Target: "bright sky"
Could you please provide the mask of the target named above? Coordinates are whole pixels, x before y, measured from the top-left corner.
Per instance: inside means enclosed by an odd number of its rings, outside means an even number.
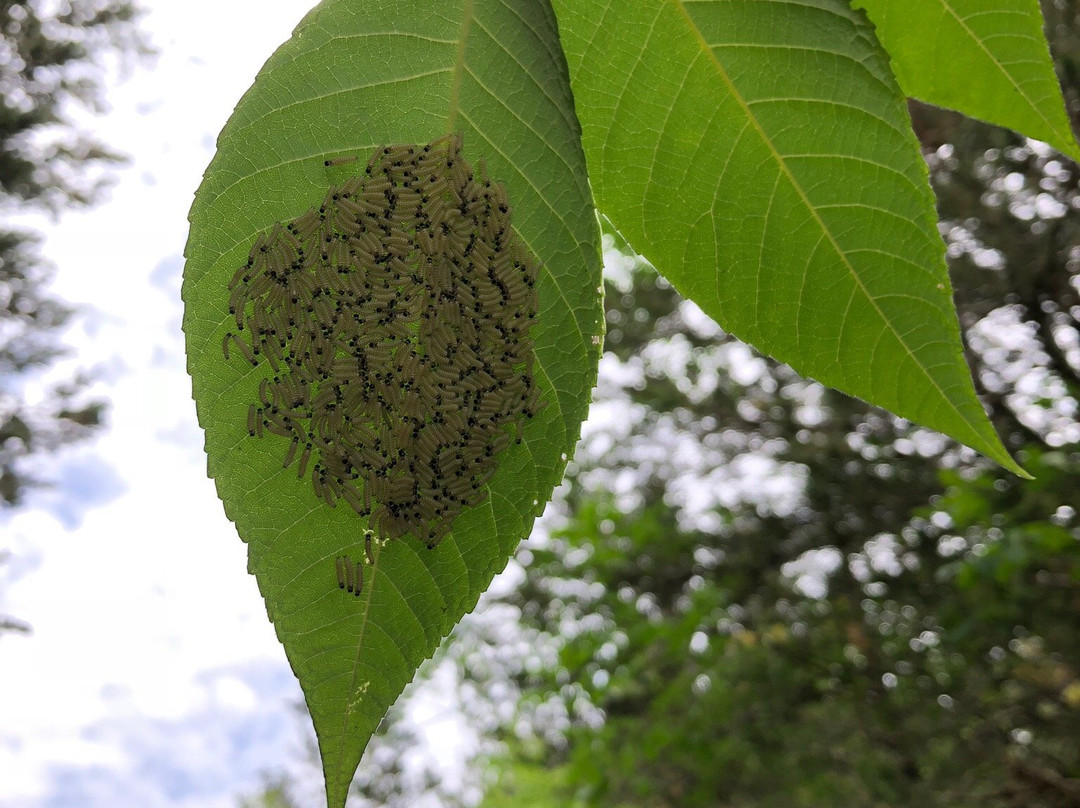
[[[245,576],[246,554],[205,475],[205,460],[184,364],[180,288],[187,212],[220,128],[262,64],[312,5],[314,0],[140,0],[160,58],[110,91],[111,114],[89,123],[106,143],[132,157],[106,201],[93,211],[65,215],[58,224],[41,222],[47,238],[44,251],[57,267],[56,294],[87,309],[69,338],[77,353],[66,367],[97,367],[100,397],[110,400],[109,429],[93,444],[68,452],[45,467],[58,487],[32,496],[27,509],[0,515],[0,548],[13,556],[0,570],[0,612],[32,623],[33,635],[0,637],[0,804],[9,808],[146,808],[150,806],[235,807],[238,795],[255,789],[260,770],[276,770],[303,757],[304,720],[293,708],[301,694],[269,623],[253,577]]]

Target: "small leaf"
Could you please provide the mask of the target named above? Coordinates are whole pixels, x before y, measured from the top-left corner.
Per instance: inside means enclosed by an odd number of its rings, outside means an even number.
[[[1015,472],[1023,473],[1002,447],[978,401],[964,359],[927,172],[908,120],[903,98],[868,22],[842,0],[696,0],[692,2],[612,4],[609,0],[555,0],[598,208],[662,274],[728,331],[806,375],[963,441]]]
[[[1080,159],[1080,149],[1071,128],[1042,27],[1043,20],[1037,0],[858,0],[876,27],[877,36],[891,57],[892,66],[901,88],[907,95],[1024,133],[1045,142],[1074,159]]]
[[[193,206],[183,289],[188,361],[200,423],[205,429],[208,466],[228,515],[249,548],[249,563],[312,714],[322,755],[329,806],[343,806],[359,757],[389,706],[506,562],[557,484],[576,443],[596,376],[602,330],[599,237],[565,65],[551,8],[538,0],[463,0],[451,3],[328,1],[315,8],[267,63],[228,121]],[[298,480],[296,453],[285,436],[250,437],[248,409],[267,397],[260,384],[275,384],[265,361],[252,368],[235,338],[227,362],[222,344],[238,326],[230,311],[231,283],[261,233],[265,242],[324,200],[327,191],[361,172],[377,145],[424,144],[451,133],[461,133],[465,159],[506,188],[514,230],[541,266],[538,282],[539,312],[531,333],[535,348],[535,379],[543,409],[525,424],[523,442],[501,452],[484,502],[463,511],[434,550],[412,536],[367,545],[369,521],[341,502],[334,508],[316,497],[310,474]]]

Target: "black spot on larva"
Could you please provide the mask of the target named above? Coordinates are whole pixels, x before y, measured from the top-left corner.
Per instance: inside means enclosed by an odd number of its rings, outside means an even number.
[[[451,135],[425,145],[380,146],[361,174],[329,189],[322,203],[290,222],[278,223],[257,237],[248,258],[230,281],[229,309],[237,324],[223,345],[228,360],[230,344],[253,366],[269,365],[273,375],[261,380],[257,401],[247,409],[247,432],[253,437],[275,436],[282,441],[283,466],[297,465],[298,476],[331,508],[341,500],[367,520],[379,541],[413,536],[431,548],[446,536],[459,513],[484,501],[501,452],[521,435],[521,424],[540,410],[530,329],[537,315],[537,262],[511,227],[511,206],[502,185],[489,181],[482,163],[476,173],[461,153],[461,135]],[[338,584],[349,591],[359,591],[361,568],[345,558],[336,561]]]

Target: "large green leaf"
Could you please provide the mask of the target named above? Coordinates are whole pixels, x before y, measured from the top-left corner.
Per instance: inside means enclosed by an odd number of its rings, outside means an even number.
[[[386,711],[415,673],[506,562],[557,484],[577,439],[595,379],[602,329],[599,236],[562,49],[550,5],[539,0],[460,0],[435,4],[421,0],[328,0],[312,11],[264,67],[226,125],[193,206],[183,289],[188,360],[200,423],[205,430],[209,473],[249,552],[249,571],[255,574],[270,617],[303,689],[318,734],[330,806],[342,806],[362,751]],[[451,534],[432,551],[413,539],[393,540],[380,549],[361,598],[346,597],[335,583],[335,556],[362,558],[365,521],[348,507],[329,508],[281,462],[288,440],[249,438],[245,415],[268,371],[222,357],[222,340],[230,328],[228,283],[261,231],[304,213],[352,168],[323,162],[345,153],[366,156],[379,144],[425,143],[453,130],[463,133],[465,157],[474,164],[484,159],[490,176],[507,187],[517,233],[542,263],[539,284],[540,313],[532,334],[536,348],[536,376],[546,408],[526,425],[524,442],[502,455],[486,502],[459,515]]]
[[[555,0],[598,208],[677,288],[735,335],[824,383],[947,433],[1022,474],[1000,443],[977,400],[965,363],[926,169],[907,117],[903,98],[867,20],[842,0],[711,0],[620,3],[609,0]]]
[[[875,24],[879,39],[891,56],[891,62],[901,88],[907,95],[1015,130],[1044,141],[1073,158],[1080,159],[1080,149],[1072,133],[1042,27],[1043,20],[1037,0],[857,0]]]

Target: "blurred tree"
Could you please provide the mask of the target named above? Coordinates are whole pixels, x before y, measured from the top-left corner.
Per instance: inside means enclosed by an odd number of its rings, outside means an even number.
[[[256,794],[249,798],[241,798],[239,804],[240,808],[299,808],[290,793],[290,779],[284,775],[278,775],[274,776],[264,775],[262,785]]]
[[[11,215],[41,210],[56,215],[64,208],[92,203],[107,180],[105,169],[121,158],[79,127],[74,117],[82,110],[102,112],[105,71],[110,64],[126,65],[151,51],[137,27],[137,7],[127,0],[36,0],[20,2],[0,0],[0,213],[8,219],[0,224],[0,508],[19,504],[27,486],[40,483],[26,466],[27,459],[85,436],[102,421],[103,403],[86,398],[87,377],[82,373],[56,384],[40,380],[41,371],[65,352],[59,345],[60,330],[73,312],[46,289],[52,270],[37,252],[40,236],[11,224]],[[0,617],[0,631],[24,628],[20,622]]]
[[[61,3],[38,0],[0,3],[0,211],[7,215],[42,209],[55,215],[66,206],[91,204],[106,181],[106,168],[122,159],[78,126],[74,119],[79,110],[102,111],[105,70],[110,62],[125,65],[150,51],[138,27],[136,6],[127,0],[67,0]],[[0,506],[18,504],[25,487],[34,482],[22,463],[27,457],[77,439],[99,424],[104,406],[99,402],[88,402],[82,394],[88,379],[80,375],[63,383],[35,391],[33,404],[26,393],[33,373],[62,355],[57,334],[72,312],[66,305],[50,296],[47,287],[51,270],[37,252],[38,236],[9,224],[0,224]]]
[[[423,734],[423,726],[411,714],[412,700],[439,693],[440,713],[426,720],[465,719],[475,734],[479,731],[495,732],[499,722],[489,715],[478,715],[473,711],[487,712],[490,706],[490,692],[478,699],[471,699],[467,683],[456,693],[452,688],[457,665],[450,653],[463,645],[476,649],[491,641],[498,628],[489,624],[480,630],[475,619],[463,621],[455,630],[455,638],[468,637],[464,641],[446,644],[418,672],[417,677],[383,719],[365,754],[351,787],[348,805],[352,808],[464,808],[475,805],[482,792],[482,768],[478,765],[465,772],[458,771],[449,783],[442,776],[455,761],[433,759]],[[317,744],[309,730],[304,759],[286,771],[277,771],[252,793],[238,798],[239,808],[287,808],[325,805],[324,786]],[[468,747],[453,756],[457,761],[463,756],[479,758],[495,751],[494,744],[480,742],[474,737],[459,737],[457,745]],[[296,706],[301,723],[309,724],[306,705],[299,701]],[[506,627],[506,615],[497,620]],[[511,652],[520,655],[523,649],[517,648]]]

